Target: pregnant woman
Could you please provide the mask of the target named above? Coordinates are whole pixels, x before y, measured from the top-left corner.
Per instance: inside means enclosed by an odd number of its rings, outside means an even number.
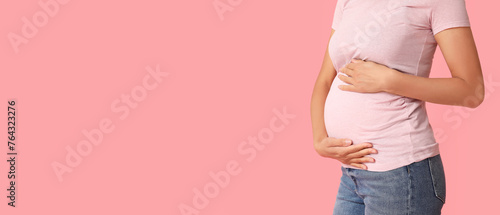
[[[440,214],[446,198],[445,177],[438,144],[435,139],[433,130],[428,120],[425,102],[474,108],[482,103],[484,96],[483,76],[464,0],[338,0],[334,14],[331,34],[321,69],[315,84],[311,101],[311,116],[315,149],[321,156],[335,159],[341,162],[342,177],[334,207],[334,215],[431,215]],[[451,78],[429,78],[433,57],[438,44],[451,73]]]

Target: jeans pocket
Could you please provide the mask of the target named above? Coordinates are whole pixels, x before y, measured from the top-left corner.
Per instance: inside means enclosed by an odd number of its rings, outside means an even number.
[[[431,175],[434,191],[435,196],[442,201],[443,205],[445,203],[446,197],[446,186],[444,169],[440,155],[435,156],[428,159],[429,163],[429,167]]]

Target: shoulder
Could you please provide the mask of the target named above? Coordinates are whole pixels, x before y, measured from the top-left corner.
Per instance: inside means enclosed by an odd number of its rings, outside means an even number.
[[[425,4],[431,7],[432,8],[444,8],[456,5],[465,5],[465,0],[424,0]]]

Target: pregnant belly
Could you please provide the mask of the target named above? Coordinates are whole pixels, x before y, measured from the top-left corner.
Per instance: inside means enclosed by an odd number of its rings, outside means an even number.
[[[409,133],[409,112],[407,101],[405,97],[384,92],[376,93],[359,93],[339,90],[338,85],[347,84],[336,77],[333,82],[326,100],[325,105],[324,119],[327,132],[329,137],[340,138],[349,138],[353,140],[354,144],[364,142],[371,142],[375,145],[386,141],[408,137]]]

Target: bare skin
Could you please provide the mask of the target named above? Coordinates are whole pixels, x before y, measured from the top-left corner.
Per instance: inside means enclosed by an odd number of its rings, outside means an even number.
[[[339,75],[339,79],[350,85],[339,85],[340,90],[365,93],[378,92],[386,92],[417,99],[428,102],[439,104],[461,106],[472,108],[478,107],[484,101],[484,84],[481,66],[473,37],[472,32],[470,27],[461,27],[457,28],[453,28],[442,31],[434,36],[443,54],[451,73],[452,78],[427,78],[406,74],[374,62],[368,62],[354,59],[351,63],[339,70],[346,75]]]
[[[348,84],[338,86],[342,90],[363,93],[386,92],[437,104],[461,106],[472,108],[478,107],[484,101],[484,84],[482,72],[476,47],[470,27],[461,27],[444,30],[438,33],[435,37],[451,73],[452,78],[427,78],[406,74],[377,63],[353,59],[351,63],[340,69],[339,79]],[[313,140],[315,149],[320,156],[336,159],[343,163],[360,168],[367,169],[363,163],[375,162],[369,155],[377,152],[370,143],[351,145],[353,143],[343,143],[343,139],[328,137],[324,123],[323,113],[325,101],[334,78],[337,73],[332,64],[327,47],[322,66],[314,87],[311,103],[311,116],[313,131]],[[331,36],[335,31],[332,29]]]
[[[368,156],[370,154],[377,153],[375,149],[373,149],[371,143],[364,143],[352,145],[352,140],[348,139],[343,139],[331,137],[328,137],[324,121],[324,111],[325,101],[333,81],[337,73],[330,58],[329,54],[328,45],[327,47],[321,68],[315,84],[311,100],[311,120],[312,120],[314,147],[318,154],[324,157],[335,159],[345,164],[348,164],[360,168],[366,169],[366,165],[362,163],[374,162],[374,159]],[[332,29],[330,37],[336,32]]]

